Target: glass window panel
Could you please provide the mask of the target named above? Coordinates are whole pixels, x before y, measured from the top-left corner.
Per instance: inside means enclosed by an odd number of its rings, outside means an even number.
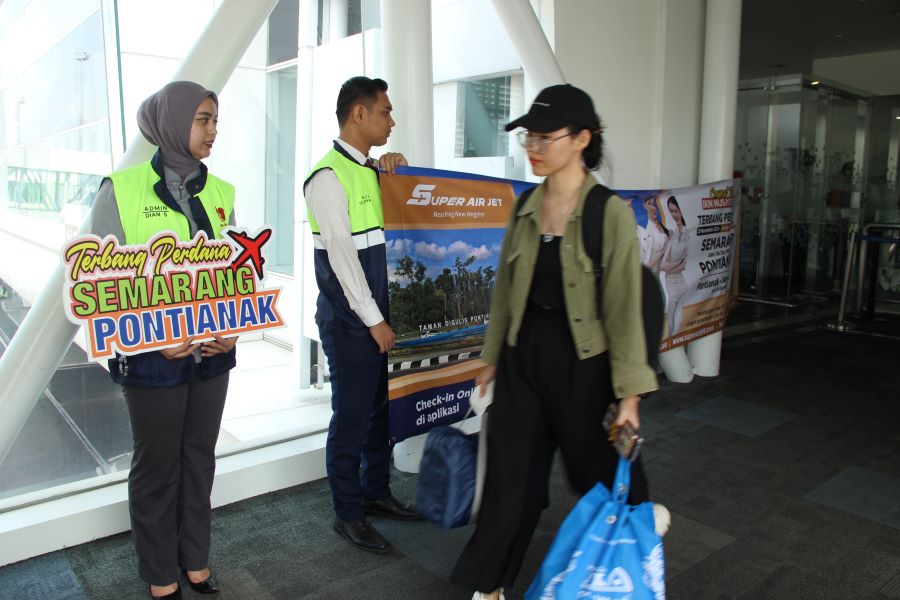
[[[318,0],[318,27],[317,32],[319,45],[336,41],[346,37],[360,33],[362,29],[362,15],[361,0]]]
[[[872,137],[866,171],[866,209],[865,222],[900,223],[900,181],[898,177],[900,162],[900,95],[873,98],[871,125],[869,130]]]
[[[266,192],[266,222],[276,228],[269,250],[272,269],[278,272],[293,274],[295,155],[297,92],[297,67],[293,66],[268,73],[267,78]]]
[[[23,237],[11,247],[27,259],[28,273],[14,267],[4,270],[4,276],[16,281],[0,281],[0,353],[6,349],[42,284],[28,285],[28,281],[40,281],[59,260],[54,251],[85,217],[101,179],[112,167],[103,18],[97,0],[76,0],[64,3],[48,0],[33,0],[28,3],[0,3],[0,55],[16,57],[4,63],[0,83],[0,207],[8,230]],[[77,345],[72,343],[0,467],[0,497],[11,496],[129,467],[121,455],[130,450],[130,433],[120,389],[101,366],[90,361]]]
[[[96,12],[46,53],[3,90],[6,107],[6,133],[4,141],[6,147],[24,144],[107,117],[106,85],[101,13]]]
[[[3,125],[0,137],[1,205],[57,220],[67,206],[81,207],[74,216],[76,221],[83,217],[94,196],[101,177],[111,170],[111,158],[107,99],[106,60],[103,44],[103,26],[100,10],[95,10],[84,19],[83,8],[76,16],[82,22],[69,22],[69,32],[37,54],[34,62],[21,69],[18,77],[7,84],[0,93],[3,109],[0,115]],[[8,31],[4,46],[19,34],[20,25],[29,19],[27,10]],[[32,13],[49,2],[37,2],[28,7]]]
[[[267,64],[271,65],[297,58],[298,52],[299,0],[279,0],[268,20],[268,57]]]
[[[463,122],[463,136],[457,136],[456,157],[469,157],[506,156],[508,152],[509,137],[504,128],[510,119],[510,83],[511,77],[507,76],[473,81],[462,82],[458,88],[460,96],[456,109],[463,115],[456,122]]]
[[[42,393],[5,459],[0,465],[0,499],[70,482],[128,469],[130,461],[131,439],[129,422],[120,387],[112,382],[107,372],[97,364],[88,360],[84,352],[73,343],[64,356],[61,364]],[[27,303],[0,279],[0,357],[30,308]]]

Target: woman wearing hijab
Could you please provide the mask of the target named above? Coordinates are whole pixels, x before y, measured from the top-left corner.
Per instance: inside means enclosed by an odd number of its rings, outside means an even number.
[[[190,339],[177,347],[109,360],[112,379],[122,385],[131,423],[134,450],[129,478],[129,506],[140,577],[149,584],[151,598],[180,599],[179,568],[197,593],[219,593],[218,583],[208,568],[211,519],[210,495],[215,471],[215,449],[227,391],[230,369],[235,366],[235,338],[218,338],[198,345]],[[113,234],[121,244],[143,244],[160,231],[174,231],[182,241],[189,241],[200,230],[210,239],[221,237],[221,229],[233,223],[234,187],[208,173],[201,160],[209,156],[217,134],[218,96],[195,83],[183,81],[168,84],[141,104],[138,114],[139,129],[146,139],[160,148],[150,161],[112,173],[102,183],[91,213],[91,232],[101,237]]]
[[[546,179],[512,211],[504,239],[492,301],[490,322],[480,360],[486,364],[475,380],[480,389],[496,380],[487,438],[487,470],[476,530],[455,566],[451,580],[476,591],[473,600],[502,600],[504,588],[512,588],[543,509],[548,505],[548,481],[556,448],[560,449],[570,483],[582,495],[599,482],[611,487],[619,458],[601,424],[610,404],[618,404],[618,423],[639,427],[638,397],[657,388],[655,373],[647,364],[641,307],[641,263],[633,213],[624,201],[613,195],[606,201],[603,223],[603,289],[599,312],[593,266],[582,241],[582,219],[586,198],[598,182],[589,172],[601,164],[603,140],[600,122],[589,95],[569,84],[542,89],[526,115],[508,124],[505,129],[525,128],[519,135],[535,174]],[[639,458],[632,465],[629,503],[636,504],[648,499],[647,484]]]

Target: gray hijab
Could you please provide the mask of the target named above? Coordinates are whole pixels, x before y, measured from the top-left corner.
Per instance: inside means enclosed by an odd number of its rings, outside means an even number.
[[[193,82],[185,81],[177,81],[168,84],[160,90],[143,101],[139,108],[137,118],[140,131],[147,140],[160,148],[164,164],[183,178],[199,168],[200,162],[191,155],[189,145],[190,134],[197,108],[206,97],[211,97],[218,107],[218,100],[216,94]]]

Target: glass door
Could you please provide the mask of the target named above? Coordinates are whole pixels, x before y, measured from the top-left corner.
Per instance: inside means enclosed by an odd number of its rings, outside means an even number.
[[[742,82],[739,93],[736,138],[735,169],[743,178],[741,232],[741,295],[748,299],[791,306],[826,299],[840,288],[849,224],[860,222],[865,206],[865,174],[867,139],[871,109],[869,101],[831,85],[797,75]]]
[[[762,218],[766,185],[766,161],[768,137],[769,99],[769,79],[759,79],[741,83],[738,99],[736,126],[736,147],[734,161],[735,176],[741,178],[740,259],[740,290],[742,294],[754,296],[759,294],[761,236],[760,231],[765,229]]]

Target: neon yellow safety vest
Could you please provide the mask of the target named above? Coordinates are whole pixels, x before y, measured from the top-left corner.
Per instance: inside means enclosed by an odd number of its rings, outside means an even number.
[[[143,244],[160,231],[174,231],[181,241],[191,240],[189,223],[186,216],[166,205],[157,195],[154,190],[154,185],[161,179],[149,161],[144,163],[112,173],[109,177],[112,182],[125,238],[124,243],[128,245]],[[212,226],[216,238],[222,238],[221,230],[228,225],[234,205],[235,193],[232,185],[212,175],[207,172],[204,188],[197,194]]]
[[[370,291],[383,317],[387,319],[389,315],[386,252],[381,196],[377,173],[374,169],[358,163],[335,148],[329,151],[311,172],[304,185],[321,169],[332,169],[345,192],[353,242]],[[317,302],[316,321],[321,329],[367,335],[368,328],[350,307],[346,294],[329,261],[326,247],[321,238],[321,231],[312,213],[308,209],[308,217],[313,235],[315,274],[320,293]]]
[[[384,228],[384,219],[378,178],[374,169],[361,165],[343,155],[335,149],[331,149],[316,165],[306,180],[307,182],[317,171],[328,168],[333,171],[344,189],[348,202],[348,211],[350,220],[351,232],[355,238],[365,232]],[[308,218],[313,235],[321,233],[319,227],[311,211],[307,209]],[[357,245],[357,249],[368,247],[369,244]]]

